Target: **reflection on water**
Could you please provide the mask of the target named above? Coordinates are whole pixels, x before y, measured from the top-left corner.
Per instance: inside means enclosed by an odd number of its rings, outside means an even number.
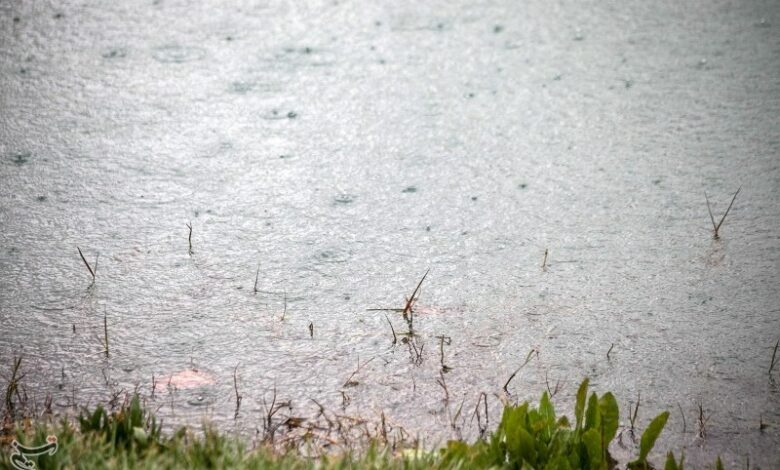
[[[778,334],[780,138],[777,127],[778,11],[771,2],[693,5],[630,2],[616,6],[490,1],[478,6],[407,2],[394,6],[336,3],[243,5],[179,1],[131,5],[10,3],[0,6],[0,101],[0,322],[0,368],[23,353],[28,391],[40,400],[50,392],[59,411],[135,389],[157,404],[167,424],[198,423],[202,417],[250,432],[262,417],[263,401],[274,389],[302,415],[318,412],[312,398],[327,407],[371,416],[381,410],[434,445],[452,437],[437,378],[446,360],[448,391],[472,409],[485,391],[494,417],[500,404],[495,395],[532,349],[539,353],[510,383],[515,399],[533,399],[552,382],[562,383],[558,407],[569,411],[577,383],[586,375],[597,390],[613,390],[623,409],[641,392],[640,427],[661,409],[673,412],[658,449],[686,449],[686,460],[697,465],[720,453],[728,463],[777,464],[780,418],[777,386],[766,374]],[[401,341],[407,325],[398,310],[428,267],[414,321],[415,341]],[[721,215],[738,185],[744,188],[714,241],[703,193]],[[707,439],[702,442],[691,428],[701,402],[710,414]],[[75,249],[79,245],[90,262],[101,254],[94,286]],[[245,400],[234,425],[234,372]],[[104,355],[104,313],[111,341],[110,358]],[[191,221],[193,254],[187,241]]]

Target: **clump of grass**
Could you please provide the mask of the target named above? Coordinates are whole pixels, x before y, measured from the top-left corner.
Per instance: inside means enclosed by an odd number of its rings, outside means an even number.
[[[44,442],[49,434],[57,437],[59,448],[55,454],[29,457],[39,468],[104,468],[221,468],[254,469],[260,468],[319,469],[363,468],[408,470],[425,469],[502,468],[609,469],[616,465],[609,448],[619,429],[619,413],[617,401],[611,393],[589,395],[587,378],[577,390],[573,419],[557,414],[546,391],[537,406],[526,403],[505,406],[497,430],[473,443],[455,439],[438,451],[429,452],[419,448],[419,441],[388,421],[383,412],[373,431],[366,419],[326,411],[319,403],[319,422],[307,426],[306,419],[283,414],[281,410],[292,410],[291,402],[278,400],[275,387],[270,407],[264,400],[263,444],[249,452],[240,438],[206,427],[199,436],[184,427],[165,436],[155,417],[146,411],[137,395],[125,399],[113,413],[98,405],[93,411],[84,410],[77,418],[75,426],[65,419],[58,423],[44,422],[16,428],[18,442],[34,446]],[[636,458],[627,464],[629,469],[650,469],[649,456],[668,419],[669,412],[663,412],[654,418],[642,433]],[[487,394],[480,393],[474,413],[478,420],[487,422]],[[671,470],[683,469],[684,456],[678,461],[671,452],[666,456],[665,468]],[[358,432],[365,445],[356,451],[351,440],[351,432]],[[311,447],[314,441],[343,451],[320,452]],[[3,444],[0,448],[0,462],[7,462],[12,449]],[[300,440],[294,441],[287,436],[294,430],[300,431]],[[392,429],[397,430],[400,441],[391,438]],[[275,441],[275,436],[284,429],[290,430]],[[723,468],[719,458],[715,468]],[[452,421],[460,416],[460,407]]]
[[[708,197],[705,191],[705,198],[707,205],[708,210],[713,226],[714,234],[714,238],[717,239],[719,238],[719,230],[724,221],[732,207],[735,200],[741,190],[741,186],[735,193],[727,209],[718,223],[716,224],[710,205]]]

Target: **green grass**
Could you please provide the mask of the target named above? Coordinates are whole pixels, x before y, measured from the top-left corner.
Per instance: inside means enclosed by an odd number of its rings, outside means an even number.
[[[113,414],[99,406],[90,412],[83,412],[74,423],[64,419],[56,423],[21,423],[12,431],[21,445],[34,446],[44,444],[48,435],[57,435],[58,449],[54,454],[29,457],[41,469],[80,468],[142,469],[207,468],[264,469],[339,469],[346,468],[401,469],[531,468],[536,469],[608,469],[616,464],[609,452],[609,445],[616,436],[619,425],[619,411],[617,401],[611,393],[588,395],[588,380],[578,388],[573,420],[565,416],[557,416],[546,391],[537,406],[527,403],[506,406],[497,429],[485,439],[470,443],[452,440],[442,449],[430,452],[417,449],[393,450],[378,439],[367,443],[361,452],[323,456],[315,459],[306,456],[306,442],[302,441],[285,451],[265,446],[250,450],[241,439],[208,428],[196,435],[184,427],[171,435],[163,434],[154,416],[144,410],[137,395]],[[663,412],[652,421],[641,436],[638,455],[628,466],[632,469],[651,469],[647,458],[668,418],[668,412]],[[6,435],[0,448],[0,468],[11,468],[11,435]],[[683,469],[683,459],[678,460],[669,452],[665,467],[670,470]]]

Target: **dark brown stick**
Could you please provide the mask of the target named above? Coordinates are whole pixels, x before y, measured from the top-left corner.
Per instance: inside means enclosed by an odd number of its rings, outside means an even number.
[[[82,260],[90,273],[94,282],[96,275],[95,277],[95,273],[85,258],[82,252],[78,246],[77,245],[77,249],[80,255]]]

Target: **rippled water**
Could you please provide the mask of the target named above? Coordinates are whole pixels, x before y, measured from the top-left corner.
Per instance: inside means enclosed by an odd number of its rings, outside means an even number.
[[[192,2],[186,1],[52,2],[0,1],[0,363],[7,370],[14,354],[24,354],[28,392],[39,399],[52,392],[57,410],[107,399],[137,386],[148,398],[153,384],[193,367],[212,381],[153,398],[168,424],[197,423],[205,416],[225,428],[254,432],[273,387],[303,415],[316,409],[310,398],[337,410],[348,395],[346,412],[371,417],[383,412],[433,445],[452,437],[439,383],[441,334],[452,339],[444,349],[450,400],[471,410],[483,391],[497,417],[501,387],[533,348],[540,352],[509,384],[516,399],[537,398],[548,380],[566,382],[556,401],[569,414],[577,383],[587,375],[598,391],[614,390],[623,410],[641,392],[640,426],[664,408],[673,412],[659,449],[685,449],[687,460],[698,465],[720,453],[728,463],[780,466],[780,390],[767,376],[773,346],[780,336],[780,78],[780,9],[775,1],[619,2],[396,2]],[[428,268],[415,320],[423,363],[403,344],[394,345],[385,314],[368,308],[400,307]],[[707,190],[717,218],[740,185],[742,190],[715,241],[704,199]],[[236,367],[244,400],[238,420],[234,420],[233,372]],[[709,414],[706,440],[695,437],[699,402]],[[99,265],[94,287],[75,247]],[[103,314],[110,333],[111,358],[102,355]],[[399,313],[387,312],[397,332],[406,331]],[[343,386],[360,362],[355,386]],[[193,226],[190,256],[187,223]],[[547,270],[539,268],[548,249]]]

